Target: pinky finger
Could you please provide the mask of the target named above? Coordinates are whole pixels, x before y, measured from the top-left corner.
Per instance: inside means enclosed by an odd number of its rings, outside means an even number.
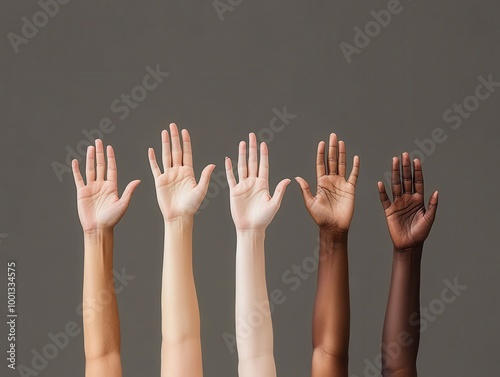
[[[157,162],[154,150],[153,148],[149,148],[148,153],[149,160],[152,173],[155,179],[159,176],[161,175],[161,171],[157,163]]]
[[[232,189],[235,185],[236,187],[236,180],[234,176],[233,167],[231,160],[229,157],[226,157],[225,160],[225,166],[227,179],[230,189]]]
[[[378,189],[380,197],[380,200],[382,204],[384,211],[391,205],[391,203],[387,194],[384,183],[382,182],[378,182]]]
[[[438,191],[435,191],[429,200],[428,207],[427,211],[426,211],[425,215],[432,225],[434,221],[437,210],[438,204]]]
[[[72,162],[72,168],[75,184],[77,189],[79,189],[85,186],[82,176],[79,169],[79,163],[77,159],[73,159]]]
[[[355,186],[358,178],[359,172],[360,163],[360,159],[359,156],[355,155],[353,159],[353,167],[351,173],[349,177],[348,182]]]

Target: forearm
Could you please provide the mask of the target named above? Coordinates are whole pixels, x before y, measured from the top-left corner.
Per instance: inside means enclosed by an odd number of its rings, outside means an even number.
[[[98,360],[102,361],[107,357],[113,361],[115,371],[119,366],[121,376],[120,357],[120,325],[113,278],[113,229],[99,231],[87,232],[84,237],[84,273],[83,296],[83,321],[85,354],[88,366],[91,361]],[[88,370],[86,375],[91,375]]]
[[[192,265],[192,245],[193,219],[170,220],[165,222],[165,245],[163,263],[162,294],[161,302],[162,312],[162,376],[202,376],[202,359],[200,333],[200,318]]]
[[[348,376],[348,356],[350,321],[349,283],[347,243],[348,233],[336,234],[330,230],[320,229],[320,247],[317,290],[314,308],[313,321],[313,352],[312,377],[327,376]]]
[[[265,230],[237,231],[236,272],[236,314],[236,334],[239,362],[239,377],[255,376],[264,377],[272,377],[276,375],[273,348],[273,336],[272,321],[267,291],[265,269],[265,254],[264,250]]]
[[[416,376],[416,362],[419,344],[420,300],[420,271],[422,251],[422,247],[402,251],[394,249],[393,257],[392,275],[383,332],[382,349],[383,359],[382,375],[386,377],[395,376]]]

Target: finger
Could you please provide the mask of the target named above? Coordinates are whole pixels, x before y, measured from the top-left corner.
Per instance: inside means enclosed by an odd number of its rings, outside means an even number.
[[[266,143],[262,142],[260,146],[260,163],[259,167],[258,176],[263,179],[268,180],[269,172],[269,165],[268,148]]]
[[[117,182],[117,169],[116,160],[115,156],[114,151],[111,145],[108,145],[107,148],[106,152],[107,156],[107,168],[106,179],[110,181]]]
[[[421,163],[419,159],[414,159],[413,164],[414,173],[413,174],[413,180],[414,192],[418,193],[419,194],[424,195],[424,184],[422,168]]]
[[[400,174],[400,161],[398,157],[394,157],[392,161],[392,176],[391,181],[393,200],[394,200],[402,195],[401,179]]]
[[[318,144],[317,153],[316,164],[316,168],[317,180],[326,174],[325,157],[325,145],[324,141],[320,141]]]
[[[290,179],[285,179],[278,183],[278,184],[271,199],[271,201],[278,209],[280,206],[286,190],[286,188],[291,181]]]
[[[329,143],[328,164],[328,171],[330,175],[335,175],[337,174],[338,156],[337,157],[338,151],[338,143],[337,136],[335,133],[331,133],[330,136]]]
[[[438,204],[438,191],[435,191],[429,200],[428,207],[427,212],[426,210],[425,216],[431,224],[434,222],[437,210]]]
[[[96,180],[104,180],[105,170],[106,166],[105,161],[104,150],[102,140],[98,139],[95,140],[96,150]]]
[[[339,141],[339,148],[338,169],[338,175],[345,178],[346,174],[346,151],[345,144],[343,141]]]
[[[169,134],[167,130],[163,130],[161,134],[162,146],[162,162],[164,171],[165,171],[172,166],[172,162],[170,146],[170,141]]]
[[[202,172],[200,176],[200,178],[197,185],[197,189],[201,191],[203,197],[206,195],[210,181],[211,175],[214,169],[215,169],[215,165],[214,164],[210,164],[205,167]]]
[[[77,189],[79,189],[85,186],[85,184],[81,175],[79,168],[79,163],[77,159],[73,159],[72,162],[72,168],[75,184]]]
[[[310,203],[314,200],[314,198],[311,192],[309,184],[303,178],[299,177],[295,177],[295,179],[299,185],[301,189],[301,191],[306,207],[309,207]]]
[[[149,148],[148,150],[148,154],[151,170],[153,175],[155,179],[162,174],[158,165],[157,162],[154,150],[153,148]]]
[[[234,176],[233,168],[231,160],[229,157],[226,157],[225,160],[225,166],[227,179],[230,189],[232,189],[235,185],[236,187],[236,180]]]
[[[182,132],[183,150],[183,165],[193,167],[192,146],[189,132],[185,129],[184,129],[180,132]]]
[[[87,185],[90,183],[95,181],[95,147],[90,145],[87,149],[86,164],[86,179]]]
[[[378,187],[380,198],[384,211],[391,205],[391,203],[387,194],[384,183],[382,182],[378,182]]]
[[[137,187],[141,182],[140,180],[134,180],[129,183],[126,187],[120,199],[121,203],[122,202],[127,208],[129,204],[132,196],[134,192]]]
[[[256,137],[254,133],[250,133],[249,136],[249,147],[248,168],[248,176],[251,177],[257,177],[258,172],[257,153],[257,144]]]
[[[239,145],[238,169],[238,171],[239,182],[247,177],[248,174],[246,160],[246,143],[242,140]]]
[[[170,126],[170,131],[172,147],[172,166],[181,166],[182,164],[182,152],[179,133],[177,127],[175,123],[171,123]]]
[[[412,188],[413,182],[412,177],[411,164],[409,154],[405,151],[402,156],[402,161],[403,181],[403,185],[404,193],[412,193]]]
[[[348,182],[355,186],[358,178],[359,173],[360,161],[359,156],[355,155],[353,159],[353,167],[351,173],[349,177]]]

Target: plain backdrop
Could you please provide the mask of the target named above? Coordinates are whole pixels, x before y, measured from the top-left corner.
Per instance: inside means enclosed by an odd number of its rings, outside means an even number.
[[[17,261],[18,319],[17,363],[32,368],[33,355],[44,350],[52,357],[37,376],[84,376],[83,335],[73,336],[54,358],[51,334],[57,334],[73,321],[81,327],[82,318],[77,312],[82,293],[83,239],[77,214],[74,182],[69,172],[58,178],[52,165],[66,165],[67,148],[74,149],[107,117],[113,122],[113,131],[104,135],[104,142],[115,146],[120,192],[131,179],[142,179],[128,211],[115,230],[115,269],[131,278],[118,295],[122,337],[122,356],[125,376],[160,376],[160,293],[163,227],[147,157],[148,146],[160,150],[160,131],[173,121],[192,132],[196,176],[206,164],[215,163],[219,179],[211,184],[209,203],[196,217],[194,237],[194,268],[201,314],[204,369],[206,376],[237,376],[237,355],[224,339],[234,334],[234,294],[235,236],[223,171],[224,156],[237,157],[237,143],[253,131],[269,141],[272,191],[280,179],[300,175],[314,185],[316,144],[335,131],[347,146],[349,169],[354,153],[361,158],[355,214],[349,237],[351,311],[350,372],[352,376],[377,376],[369,365],[377,363],[391,267],[391,245],[376,186],[390,167],[392,157],[405,151],[422,154],[427,198],[436,188],[441,192],[437,219],[425,246],[422,270],[421,297],[423,309],[433,305],[435,313],[421,337],[418,367],[421,376],[499,376],[498,273],[498,200],[499,87],[455,128],[442,118],[449,108],[475,94],[479,76],[500,82],[500,3],[491,1],[440,0],[401,0],[401,11],[377,30],[372,13],[388,8],[388,1],[252,1],[147,1],[69,1],[45,20],[39,3],[2,0],[0,6],[0,234],[0,313],[6,313],[6,261]],[[286,299],[273,310],[276,361],[279,376],[306,376],[310,374],[312,313],[316,284],[313,257],[318,233],[303,204],[298,185],[293,181],[287,190],[282,206],[266,234],[267,288],[281,290]],[[150,66],[170,74],[125,114],[111,107],[124,94],[145,95],[139,87]],[[355,45],[356,28],[368,26],[374,36],[347,61],[340,47],[342,42]],[[20,35],[34,16],[41,27],[14,51],[8,33]],[[442,289],[455,280],[468,287],[451,303],[439,305]],[[296,116],[277,131],[269,132],[276,110]],[[0,326],[0,350],[6,355],[6,318]],[[445,142],[421,144],[434,133],[444,133]],[[311,272],[289,283],[296,265]],[[22,375],[7,368],[4,356],[0,366],[0,376]]]

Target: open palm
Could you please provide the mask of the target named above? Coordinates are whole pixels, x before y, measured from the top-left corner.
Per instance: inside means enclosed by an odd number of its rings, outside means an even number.
[[[402,157],[402,164],[403,180],[401,183],[400,160],[396,157],[393,158],[392,174],[392,188],[393,202],[391,203],[386,192],[384,184],[380,181],[378,184],[381,202],[384,209],[390,234],[395,248],[400,250],[422,246],[429,234],[434,221],[438,202],[438,192],[434,192],[429,201],[427,210],[424,204],[424,190],[423,175],[421,166],[421,162],[416,158],[413,162],[413,177],[410,161],[409,153],[404,153]]]
[[[94,146],[89,146],[87,151],[86,164],[86,177],[87,183],[85,184],[80,172],[78,162],[76,159],[72,161],[72,165],[75,182],[77,189],[77,200],[78,212],[81,224],[84,231],[90,231],[113,228],[124,215],[129,205],[131,197],[135,189],[139,184],[140,180],[135,180],[129,183],[120,198],[118,194],[116,161],[112,146],[107,146],[107,172],[105,178],[106,167],[103,144],[101,140],[97,139]],[[94,166],[97,161],[96,167]]]
[[[182,130],[182,141],[183,147],[181,148],[180,136],[176,125],[172,123],[170,126],[171,140],[171,145],[168,131],[162,130],[162,157],[164,172],[162,173],[157,163],[154,151],[151,147],[149,150],[149,159],[152,172],[155,179],[155,183],[158,203],[165,220],[171,220],[186,216],[194,216],[207,192],[210,177],[215,165],[208,165],[202,172],[199,183],[197,183],[194,175],[190,135],[187,130]]]
[[[302,177],[295,177],[301,188],[306,207],[316,223],[321,227],[329,229],[337,232],[344,233],[348,231],[354,213],[355,193],[356,183],[359,171],[359,157],[355,156],[353,162],[353,168],[348,181],[345,177],[346,173],[346,157],[345,144],[341,141],[337,143],[337,137],[333,132],[330,136],[328,158],[328,169],[325,163],[325,144],[322,140],[318,145],[316,162],[317,182],[316,196],[312,195],[309,184]]]
[[[287,186],[290,182],[289,178],[282,180],[277,186],[273,196],[270,195],[268,177],[269,172],[268,153],[268,149],[266,143],[261,143],[260,154],[260,165],[258,165],[257,158],[257,143],[255,134],[251,133],[249,137],[249,148],[248,165],[247,167],[246,147],[246,143],[242,141],[239,146],[238,173],[239,182],[237,184],[234,175],[231,161],[228,157],[225,162],[227,177],[230,189],[230,203],[233,220],[237,229],[263,229],[267,227],[273,219],[279,208]]]

